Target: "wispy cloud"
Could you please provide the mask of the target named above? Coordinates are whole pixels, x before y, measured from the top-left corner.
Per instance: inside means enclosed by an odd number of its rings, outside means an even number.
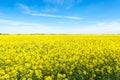
[[[62,7],[63,6],[68,9],[72,7],[72,5],[73,7],[75,3],[79,3],[83,1],[81,0],[45,0],[43,1],[49,4],[52,4],[57,7]]]
[[[45,17],[58,18],[70,19],[79,20],[83,19],[84,18],[73,16],[67,16],[55,15],[42,13],[41,12],[39,13],[33,10],[32,10],[27,6],[22,4],[18,4],[20,8],[21,7],[23,9],[24,9],[23,13],[34,16],[38,16]]]
[[[59,10],[55,8],[44,8],[46,9],[41,9],[41,12],[57,12]]]
[[[58,23],[63,24],[66,23],[62,21]]]
[[[31,12],[31,9],[27,6],[20,3],[19,2],[18,6],[25,10],[27,12]]]
[[[83,19],[83,18],[72,16],[66,16],[54,15],[41,13],[31,13],[25,12],[28,14],[34,16],[41,16],[45,17],[58,18],[71,19],[75,19],[79,20]]]

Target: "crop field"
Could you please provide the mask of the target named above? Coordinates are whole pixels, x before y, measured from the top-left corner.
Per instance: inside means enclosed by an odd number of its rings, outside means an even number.
[[[120,80],[120,35],[0,35],[0,80]]]

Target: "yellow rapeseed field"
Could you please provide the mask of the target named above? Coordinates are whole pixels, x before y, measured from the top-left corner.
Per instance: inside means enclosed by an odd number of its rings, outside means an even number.
[[[0,35],[0,80],[120,80],[120,35]]]

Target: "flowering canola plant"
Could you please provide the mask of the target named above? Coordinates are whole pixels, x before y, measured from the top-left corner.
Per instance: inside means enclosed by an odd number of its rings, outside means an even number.
[[[0,35],[0,80],[120,80],[120,35]]]

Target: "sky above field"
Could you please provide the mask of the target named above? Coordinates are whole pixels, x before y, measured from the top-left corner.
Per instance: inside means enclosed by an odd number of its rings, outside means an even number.
[[[93,33],[106,33],[104,34],[111,33],[111,34],[116,33],[116,34],[120,33],[120,0],[0,0],[0,33],[73,33],[77,34],[80,33],[88,33],[86,34]]]

